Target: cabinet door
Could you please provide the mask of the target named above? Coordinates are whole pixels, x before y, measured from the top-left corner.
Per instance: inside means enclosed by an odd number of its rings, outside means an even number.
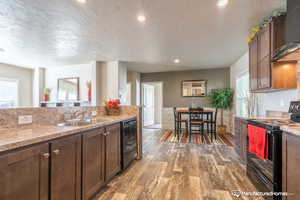
[[[47,200],[49,193],[48,189],[49,175],[49,144],[44,144],[35,146],[21,150],[5,154],[0,157],[0,200]]]
[[[259,48],[258,49],[259,54],[258,61],[261,62],[265,57],[270,56],[271,52],[271,37],[270,26],[268,26],[264,28],[259,32],[258,37]]]
[[[113,177],[120,171],[121,167],[120,156],[121,156],[120,145],[120,124],[115,124],[117,125],[108,126],[106,129],[105,144],[106,142],[106,180],[110,180]]]
[[[271,65],[270,56],[267,56],[259,63],[258,68],[259,79],[258,84],[258,88],[260,89],[264,89],[271,88]]]
[[[81,197],[81,172],[81,137],[78,135],[64,138],[55,141],[51,143],[51,200],[63,200],[61,199],[79,200]]]
[[[271,56],[273,57],[278,50],[285,44],[285,31],[281,31],[284,30],[286,30],[286,16],[281,16],[273,19],[271,23]]]
[[[258,53],[258,40],[256,36],[253,41],[249,44],[249,61],[250,83],[250,87],[251,91],[257,90],[258,88]]]
[[[105,139],[103,134],[105,133],[104,128],[100,128],[92,131],[87,132],[83,134],[83,150],[82,155],[83,171],[82,173],[83,181],[82,185],[83,189],[83,200],[89,199],[95,195],[100,188],[104,185],[105,179]]]
[[[237,117],[235,117],[235,124],[234,122],[235,130],[235,149],[238,154],[243,162],[246,162],[247,156],[247,141],[248,127],[248,123],[245,119]]]
[[[300,164],[300,148],[299,150],[300,142],[300,137],[284,133],[283,136],[283,156],[282,160],[283,188],[282,186],[283,192],[293,193],[292,194],[294,195],[290,195],[284,198],[284,199],[289,200],[299,200],[300,198],[300,172],[299,168]]]

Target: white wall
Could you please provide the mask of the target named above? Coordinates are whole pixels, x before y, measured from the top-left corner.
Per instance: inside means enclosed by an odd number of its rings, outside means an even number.
[[[279,92],[266,93],[258,94],[258,102],[259,100],[258,107],[258,115],[260,116],[264,116],[266,115],[266,111],[275,111],[288,112],[290,101],[297,100],[297,89],[293,89],[295,90],[277,91]]]
[[[140,89],[141,82],[141,78],[140,73],[136,72],[129,71],[127,77],[128,77],[128,81],[131,85],[131,105],[140,105],[141,93],[141,87]]]
[[[33,106],[35,107],[39,107],[40,105],[40,103],[43,99],[43,90],[45,87],[45,70],[44,68],[40,68],[36,67],[38,68],[34,68],[33,83]]]
[[[3,77],[1,78],[15,79],[19,81],[19,107],[28,107],[33,106],[33,70],[31,69],[23,68],[16,66],[5,64],[1,64],[0,62],[0,78]]]
[[[114,99],[121,98],[121,103],[125,104],[126,103],[127,95],[127,68],[125,64],[121,62],[117,61],[111,61],[109,62],[97,62],[96,67],[97,65],[97,85],[99,86],[98,95],[97,94],[99,101],[102,105],[104,101],[105,101],[109,99]]]
[[[86,85],[87,81],[92,81],[93,77],[93,72],[94,62],[86,64],[75,65],[56,67],[50,67],[45,70],[45,87],[46,87],[51,89],[50,101],[56,101],[57,99],[57,83],[58,79],[63,78],[79,77],[79,82],[80,86],[79,97],[80,101],[88,101],[88,89]]]
[[[119,97],[121,101],[122,104],[126,104],[128,92],[127,89],[127,67],[125,63],[121,62],[119,62],[118,73],[118,78],[119,82],[118,85],[119,93]]]
[[[235,92],[236,88],[236,82],[237,78],[246,73],[249,73],[249,52],[246,52],[243,56],[234,63],[230,68],[230,86]],[[234,116],[236,113],[236,95],[234,95],[233,102],[234,107],[233,105],[232,112]]]

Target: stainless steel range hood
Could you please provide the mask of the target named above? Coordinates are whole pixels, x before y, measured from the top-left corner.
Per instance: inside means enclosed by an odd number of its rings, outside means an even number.
[[[286,31],[285,45],[278,50],[273,58],[273,61],[289,61],[300,60],[300,0],[287,0],[287,17],[286,30],[282,30],[282,31]]]

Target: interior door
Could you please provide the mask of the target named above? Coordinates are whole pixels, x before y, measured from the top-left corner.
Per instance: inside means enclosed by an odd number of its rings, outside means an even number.
[[[143,120],[144,126],[154,125],[154,86],[145,84],[143,86]]]

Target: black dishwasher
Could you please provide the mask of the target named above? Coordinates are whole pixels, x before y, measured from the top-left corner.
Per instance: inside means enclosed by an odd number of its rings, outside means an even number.
[[[137,156],[137,122],[136,118],[134,118],[122,122],[121,125],[121,131],[122,129],[121,136],[121,164],[122,170],[125,170]]]

